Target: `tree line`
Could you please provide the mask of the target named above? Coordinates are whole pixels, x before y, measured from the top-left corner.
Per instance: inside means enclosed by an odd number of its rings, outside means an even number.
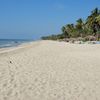
[[[92,36],[96,37],[97,41],[98,40],[100,39],[100,10],[97,8],[95,8],[92,12],[91,10],[91,14],[87,17],[85,21],[84,22],[82,18],[79,18],[76,22],[76,24],[69,24],[65,25],[61,28],[62,32],[61,34],[47,36],[43,36],[42,39],[45,40],[54,40],[67,38],[71,39],[69,38],[78,38],[79,37],[84,38],[88,36]]]

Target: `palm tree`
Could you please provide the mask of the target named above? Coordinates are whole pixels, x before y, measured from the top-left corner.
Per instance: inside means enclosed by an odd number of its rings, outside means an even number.
[[[84,24],[83,20],[81,18],[77,20],[76,29],[79,33],[81,36],[82,38],[83,36]]]
[[[100,16],[99,14],[96,18],[96,23],[97,21],[100,25]]]
[[[69,37],[69,35],[67,31],[65,26],[64,25],[61,29],[63,33],[62,34],[64,37],[65,35],[65,38]]]
[[[71,35],[72,37],[72,34],[74,30],[75,29],[74,24],[68,24],[65,26],[67,31],[70,37]]]
[[[89,15],[86,21],[86,23],[89,29],[90,27],[92,31],[93,29],[93,34],[96,34],[96,30],[97,32],[96,27],[96,18],[99,14],[100,16],[100,13],[98,9],[99,8],[95,8],[91,13],[90,17]]]
[[[81,36],[81,37],[91,35],[89,36],[94,35],[96,38],[96,35],[98,40],[100,36],[100,10],[97,8],[95,8],[87,18],[85,22],[81,19],[83,18],[81,18],[76,21],[76,25],[72,24],[68,24],[64,26],[61,28],[62,32],[62,34],[55,35],[44,37],[42,38],[45,39],[60,39],[74,37],[75,38]]]
[[[99,14],[96,18],[96,24],[97,36],[98,41],[100,37],[100,16]]]

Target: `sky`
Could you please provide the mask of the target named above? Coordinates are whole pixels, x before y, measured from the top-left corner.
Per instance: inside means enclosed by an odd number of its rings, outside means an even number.
[[[100,8],[100,0],[0,0],[0,38],[5,39],[38,39],[42,36],[53,34],[57,34],[61,33],[61,27],[69,23],[75,23],[75,21],[79,18],[83,18],[83,20],[85,20],[92,10],[97,7]]]

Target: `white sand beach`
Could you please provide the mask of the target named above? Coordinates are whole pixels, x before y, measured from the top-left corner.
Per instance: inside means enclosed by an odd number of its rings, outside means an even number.
[[[14,47],[6,49],[1,49],[0,52],[0,100],[100,100],[100,45],[98,44],[70,44],[63,42],[50,41],[46,40],[48,41],[38,41],[31,43],[21,45],[18,47]]]

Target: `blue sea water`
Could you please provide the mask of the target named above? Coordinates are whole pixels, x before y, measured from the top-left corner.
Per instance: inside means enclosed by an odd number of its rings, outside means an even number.
[[[20,45],[20,44],[32,41],[33,40],[28,40],[16,39],[0,39],[0,48],[12,47]]]

